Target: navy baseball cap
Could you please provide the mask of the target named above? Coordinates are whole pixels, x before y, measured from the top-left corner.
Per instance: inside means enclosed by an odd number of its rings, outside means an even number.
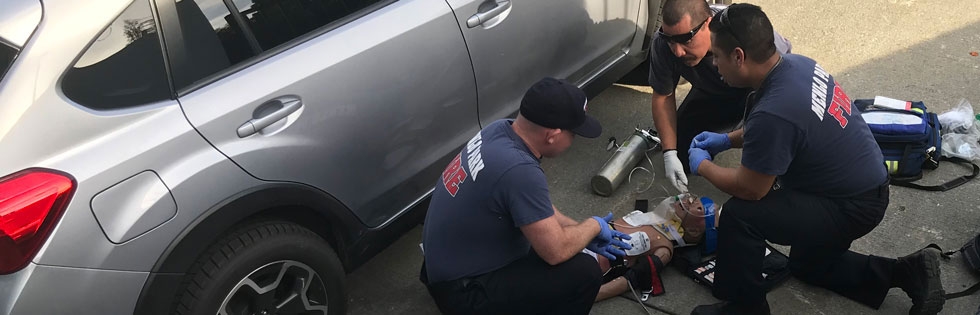
[[[597,120],[586,114],[588,100],[584,92],[578,87],[563,80],[547,77],[535,83],[525,94],[521,102],[520,113],[523,117],[536,124],[548,128],[569,130],[581,136],[589,138],[596,138],[601,134],[602,128]]]

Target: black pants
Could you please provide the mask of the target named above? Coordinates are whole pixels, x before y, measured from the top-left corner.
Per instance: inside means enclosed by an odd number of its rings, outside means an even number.
[[[865,235],[875,228],[883,218],[888,202],[888,184],[846,199],[831,199],[785,189],[770,191],[767,196],[757,202],[732,198],[724,204],[719,225],[718,254],[714,295],[720,299],[750,304],[764,301],[761,272],[766,240],[791,247],[789,267],[793,275],[802,281],[828,289],[873,308],[878,308],[891,286],[892,274],[896,260],[887,258],[859,254],[848,250],[852,241]]]
[[[683,101],[677,111],[677,148],[678,158],[682,163],[686,172],[690,173],[688,159],[688,149],[693,138],[704,131],[721,132],[727,132],[736,127],[743,117],[745,108],[747,92],[735,96],[721,97],[708,94],[697,88],[692,88]]]
[[[601,287],[602,273],[595,258],[583,253],[579,253],[566,262],[554,266],[547,264],[532,251],[529,255],[502,268],[486,274],[475,277],[436,283],[427,283],[425,264],[423,264],[420,279],[426,286],[441,312],[445,314],[588,314]]]

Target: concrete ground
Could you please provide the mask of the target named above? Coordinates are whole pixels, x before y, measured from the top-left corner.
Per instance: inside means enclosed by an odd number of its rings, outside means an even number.
[[[792,41],[794,52],[814,58],[838,80],[852,99],[881,95],[910,100],[923,100],[932,111],[944,112],[964,97],[980,110],[980,57],[970,56],[971,51],[980,51],[980,0],[825,0],[817,1],[759,0],[754,2],[765,10],[780,33]],[[590,102],[589,111],[603,123],[605,132],[599,139],[578,138],[567,154],[543,163],[550,182],[553,202],[565,213],[578,220],[609,212],[622,216],[632,210],[635,199],[654,199],[665,196],[662,159],[659,153],[651,154],[655,178],[652,190],[637,192],[651,180],[648,174],[637,171],[633,183],[623,184],[611,197],[601,197],[590,192],[589,181],[610,155],[605,149],[607,136],[625,139],[636,126],[651,127],[649,87],[613,86]],[[893,186],[887,215],[879,227],[853,244],[852,250],[888,257],[902,256],[933,242],[947,248],[956,248],[980,231],[980,179],[947,192],[922,192]],[[438,314],[433,302],[417,279],[422,257],[418,249],[421,228],[416,228],[348,277],[351,314]],[[905,314],[912,303],[900,289],[891,289],[880,310],[874,310],[820,288],[791,279],[769,293],[768,298],[774,314]],[[687,314],[697,305],[715,302],[708,289],[691,281],[672,268],[663,275],[667,293],[648,302],[661,310],[650,309],[653,314]],[[946,291],[958,291],[980,279],[966,271],[958,257],[942,266]],[[644,314],[644,310],[636,303],[624,298],[616,298],[595,304],[592,314]],[[980,304],[979,294],[946,302],[943,314],[975,314]],[[923,182],[936,183],[966,173],[967,169],[946,162],[938,170],[927,173]],[[729,197],[714,188],[702,178],[691,177],[690,190],[722,202]],[[738,163],[739,151],[723,153],[718,160],[731,166]],[[840,152],[841,159],[846,163],[848,152]]]

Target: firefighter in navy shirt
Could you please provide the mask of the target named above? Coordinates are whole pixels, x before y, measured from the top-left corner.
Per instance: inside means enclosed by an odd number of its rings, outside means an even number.
[[[689,165],[692,173],[702,176],[733,197],[724,204],[720,217],[718,251],[714,295],[725,302],[697,307],[692,314],[769,314],[769,308],[762,285],[762,261],[767,240],[779,244],[792,246],[789,266],[794,276],[803,281],[826,288],[871,307],[879,308],[890,287],[901,287],[914,302],[909,314],[934,314],[942,310],[943,302],[939,270],[939,250],[928,248],[897,259],[855,253],[849,250],[851,243],[874,229],[883,219],[889,200],[888,179],[882,156],[867,126],[838,83],[813,60],[803,56],[777,53],[773,44],[771,23],[759,7],[748,4],[735,4],[717,14],[710,23],[712,52],[718,70],[728,85],[752,88],[743,128],[727,134],[704,132],[695,137],[689,148]],[[741,165],[736,168],[721,167],[712,162],[712,156],[733,147],[742,147]]]
[[[667,179],[674,187],[683,192],[687,192],[687,178],[686,171],[687,149],[693,137],[703,131],[729,131],[743,118],[746,96],[751,90],[743,87],[732,87],[724,82],[712,62],[713,56],[710,52],[711,38],[708,26],[714,14],[724,9],[724,5],[709,5],[705,0],[667,0],[663,6],[663,25],[651,43],[649,76],[648,81],[653,91],[651,102],[652,119],[662,141],[665,171]],[[680,77],[685,78],[692,86],[678,108],[675,93]],[[780,53],[789,53],[792,47],[788,40],[774,33],[774,44]]]
[[[585,114],[587,99],[583,91],[565,81],[545,78],[530,88],[522,101],[518,117],[514,120],[499,120],[488,125],[472,139],[446,168],[433,193],[423,229],[423,250],[425,259],[420,276],[441,312],[452,314],[587,314],[599,292],[603,276],[597,256],[582,252],[597,253],[611,260],[626,254],[622,251],[630,246],[617,238],[629,239],[628,235],[611,229],[612,214],[604,218],[597,217],[579,222],[564,215],[551,204],[546,177],[540,166],[541,157],[555,157],[567,149],[576,135],[592,138],[600,135],[601,127],[595,119]]]

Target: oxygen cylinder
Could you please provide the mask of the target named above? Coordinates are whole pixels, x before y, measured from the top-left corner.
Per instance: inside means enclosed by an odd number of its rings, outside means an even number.
[[[610,196],[621,183],[627,178],[634,167],[639,163],[646,152],[659,144],[659,138],[655,137],[645,130],[641,130],[637,129],[626,141],[622,143],[609,159],[592,179],[591,184],[593,191],[600,196]]]

